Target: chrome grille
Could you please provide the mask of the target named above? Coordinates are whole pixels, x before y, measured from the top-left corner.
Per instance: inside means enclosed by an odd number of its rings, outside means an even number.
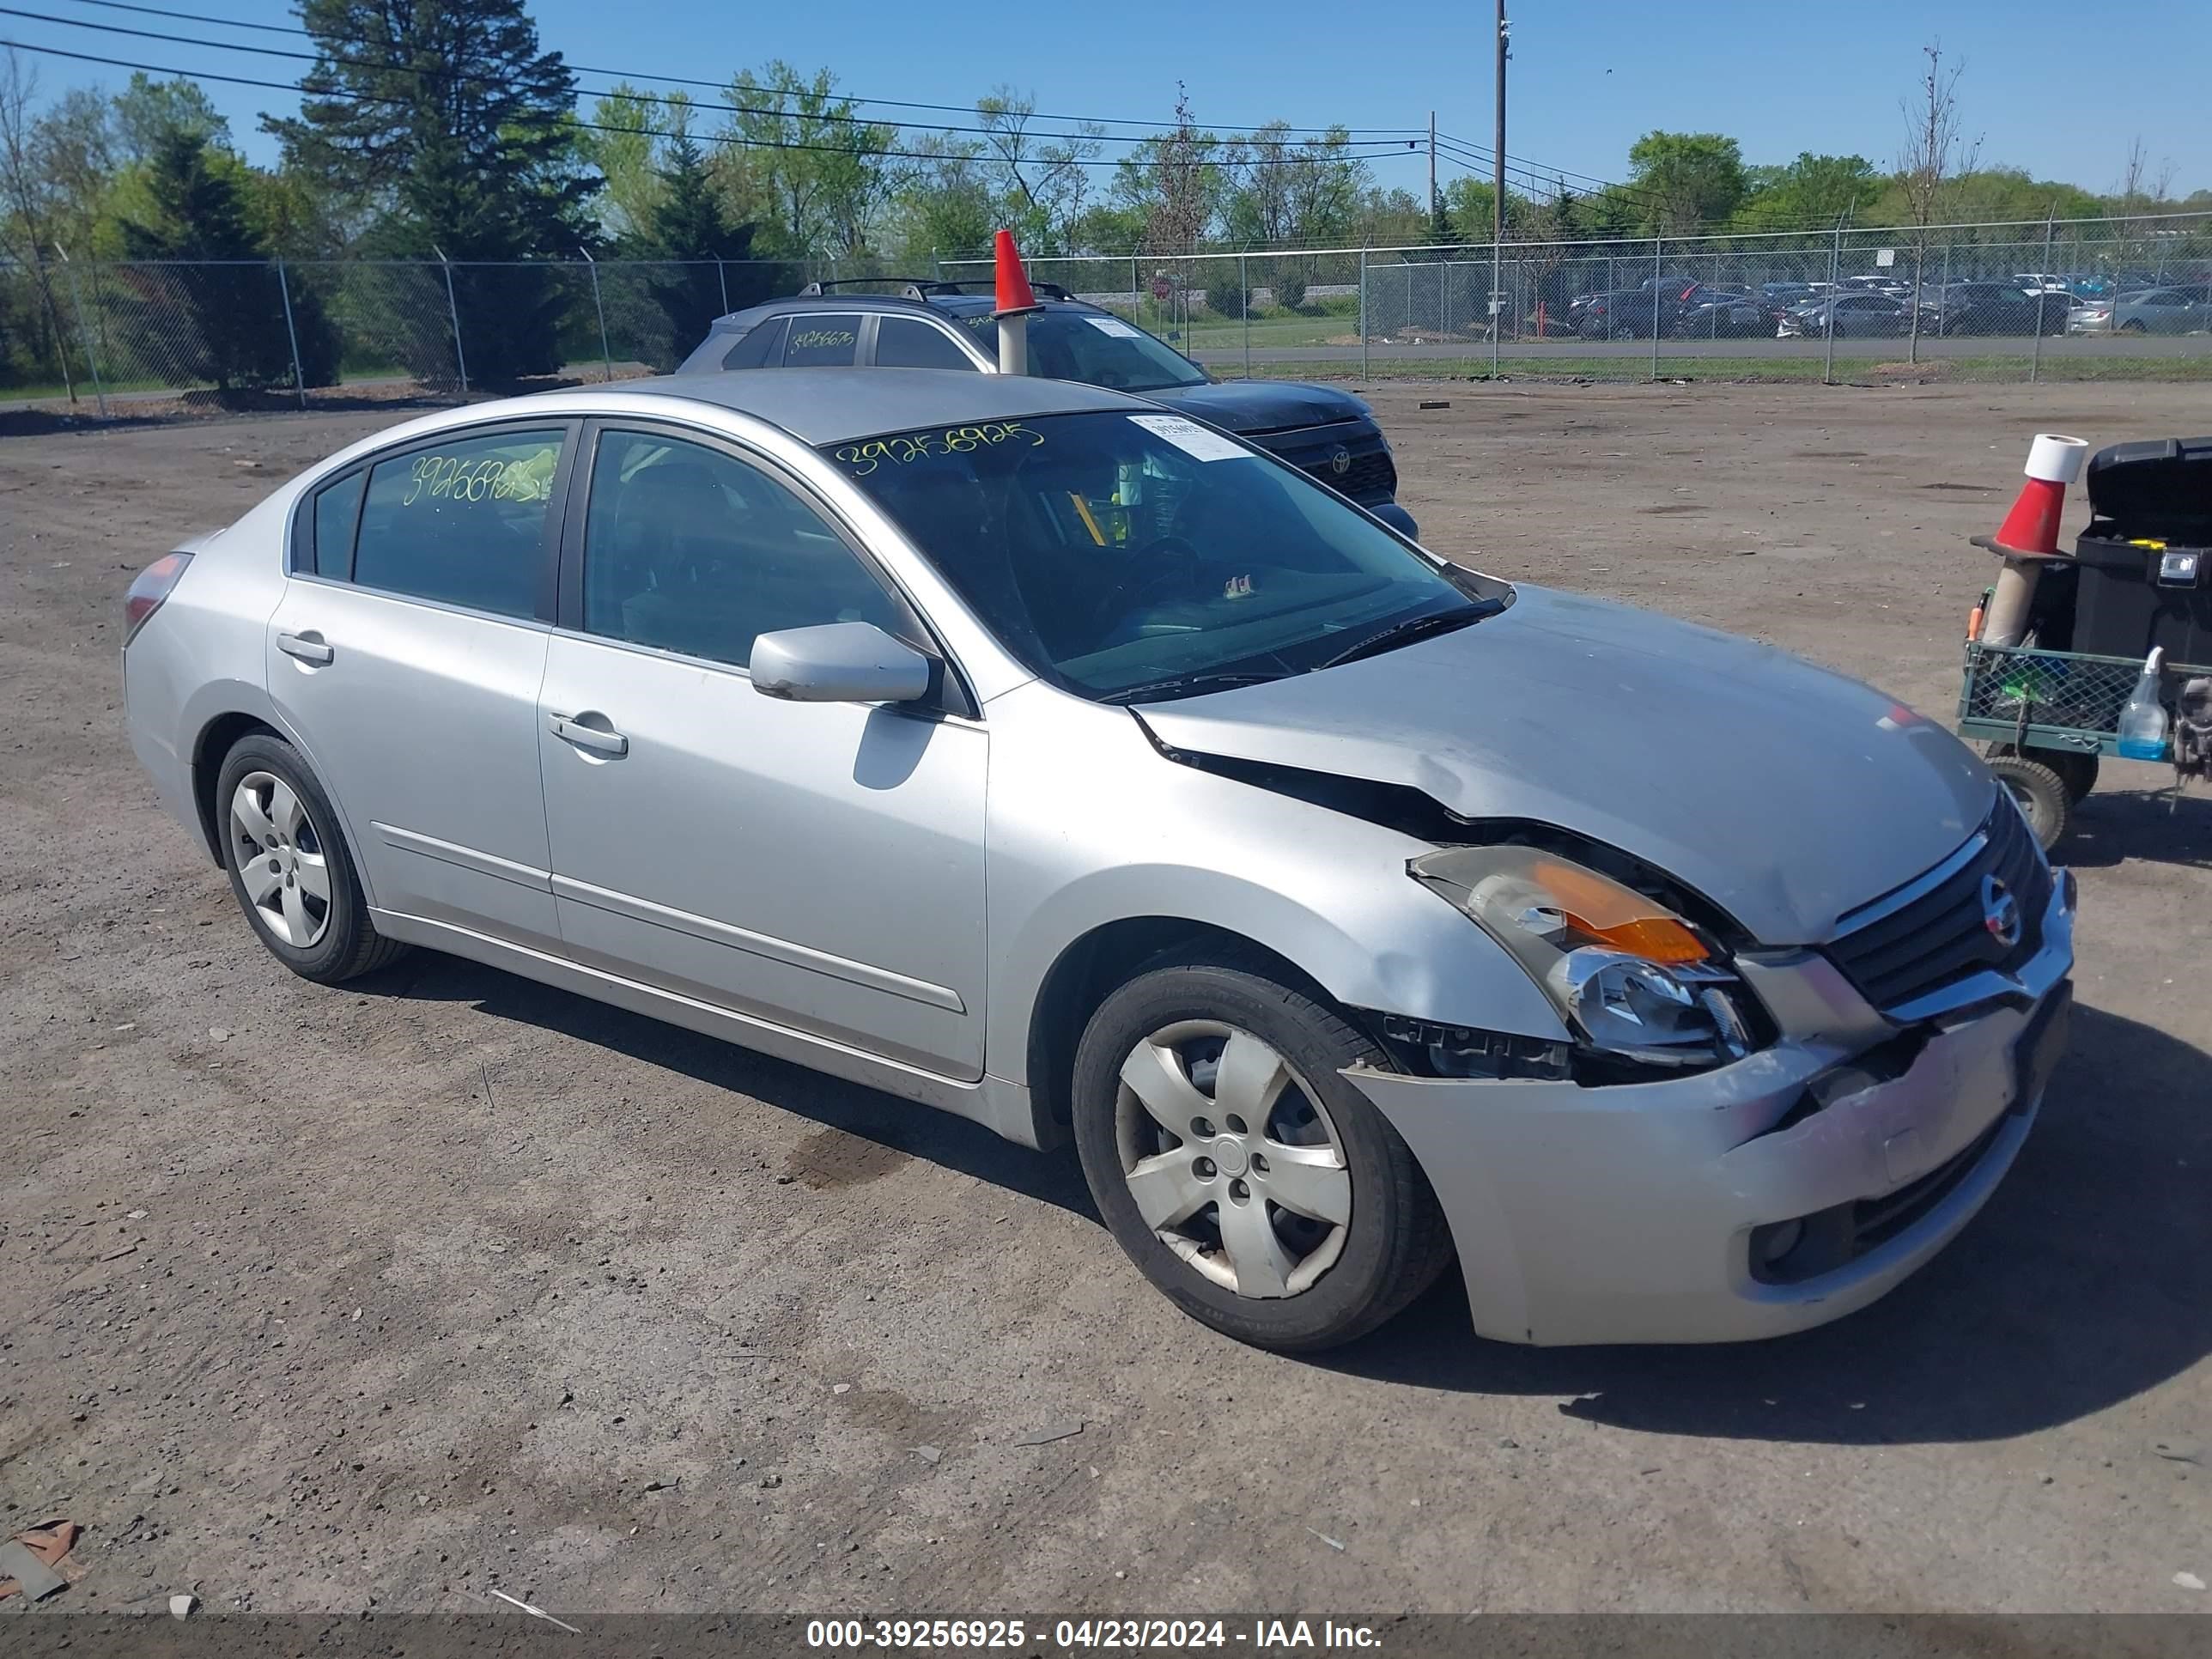
[[[1981,972],[2007,970],[2033,954],[2040,946],[2040,921],[2051,896],[2051,872],[2016,807],[2008,799],[2001,799],[1981,830],[1949,859],[1914,881],[1845,916],[1828,954],[1873,1006],[1888,1014],[1917,1015],[1916,1005]],[[1994,877],[2017,902],[2021,912],[2021,937],[2008,947],[1991,932],[1984,908],[1984,883]]]

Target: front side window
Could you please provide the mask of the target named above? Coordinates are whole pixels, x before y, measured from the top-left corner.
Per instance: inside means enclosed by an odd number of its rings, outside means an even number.
[[[1275,678],[1321,667],[1399,624],[1476,619],[1510,598],[1508,586],[1464,572],[1451,576],[1326,489],[1206,426],[1165,413],[1093,412],[933,428],[825,447],[823,453],[902,529],[1009,651],[1033,672],[1083,696],[1138,698],[1206,688],[1205,677]]]
[[[786,367],[851,366],[854,362],[861,317],[857,313],[817,313],[808,312],[793,314],[789,319],[781,364]]]
[[[553,428],[541,431],[507,431],[473,437],[458,432],[436,446],[377,463],[370,471],[354,559],[353,580],[362,586],[519,617],[533,616],[544,561],[544,532],[566,434]]]
[[[1028,330],[1028,348],[1032,374],[1138,392],[1208,383],[1206,372],[1162,341],[1109,313],[1048,309],[1031,315]],[[996,356],[997,322],[989,313],[975,313],[963,319],[988,352]]]
[[[908,318],[884,317],[878,320],[875,361],[878,367],[921,368],[972,370],[976,367],[946,333],[936,326]]]
[[[583,557],[584,626],[593,635],[743,667],[760,633],[856,619],[911,637],[906,613],[811,506],[769,473],[717,449],[650,433],[609,431],[600,437],[589,491]]]

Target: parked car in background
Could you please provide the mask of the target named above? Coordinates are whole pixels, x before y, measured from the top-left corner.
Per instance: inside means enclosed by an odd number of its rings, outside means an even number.
[[[1105,1231],[1174,1306],[1232,1339],[1290,1352],[1345,1343],[1405,1309],[1458,1257],[1474,1335],[1523,1344],[1723,1341],[1801,1332],[1868,1305],[1934,1258],[1987,1201],[2028,1138],[2067,1039],[2075,892],[1978,755],[1883,693],[1754,641],[1579,594],[1499,580],[1432,556],[1255,446],[1143,399],[1060,378],[858,368],[704,374],[562,390],[437,412],[359,441],[142,572],[125,597],[121,669],[131,745],[191,845],[228,877],[246,943],[316,985],[352,981],[415,946],[450,953],[966,1118],[1021,1146],[1073,1146]],[[915,1318],[956,1297],[1033,1291],[1034,1262],[987,1281],[914,1245]],[[2033,1295],[2015,1252],[1980,1250],[1963,1302]],[[1109,1287],[1024,1309],[1080,1343]],[[703,1130],[692,1160],[748,1157],[735,1116]],[[717,1184],[675,1177],[657,1210],[730,1202]],[[575,1170],[548,1200],[587,1217],[599,1192]],[[1003,1200],[963,1182],[977,1231]],[[823,1260],[825,1295],[867,1267]]]
[[[2029,292],[2003,283],[1963,282],[1927,290],[1923,299],[1923,331],[1948,335],[2002,335],[2057,334],[2066,331],[2072,302],[2063,294]]]
[[[1742,337],[1770,334],[1775,326],[1767,307],[1747,294],[1705,291],[1694,301],[1678,308],[1671,332],[1680,337]]]
[[[1031,374],[1138,393],[1226,431],[1240,434],[1378,515],[1411,538],[1419,532],[1414,520],[1397,501],[1394,454],[1366,403],[1339,387],[1275,380],[1221,381],[1165,343],[1107,309],[1077,300],[1053,284],[1039,284],[1040,309],[1029,320],[1029,349]],[[829,293],[836,284],[811,284],[807,291],[717,319],[678,373],[811,367],[933,368],[997,373],[998,337],[990,285],[898,279],[872,279],[900,288],[900,293]]]
[[[1912,308],[1886,294],[1844,293],[1790,310],[1777,322],[1778,337],[1826,337],[1832,331],[1835,337],[1899,337],[1911,332]]]
[[[2109,301],[2098,301],[2074,307],[2069,313],[2065,331],[2076,334],[2112,333],[2185,334],[2212,329],[2212,291],[2200,289],[2162,288],[2120,295]]]

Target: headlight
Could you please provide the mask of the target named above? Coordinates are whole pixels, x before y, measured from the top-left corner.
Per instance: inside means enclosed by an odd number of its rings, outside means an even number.
[[[1740,1002],[1745,994],[1718,947],[1682,917],[1641,893],[1557,854],[1523,846],[1449,848],[1412,860],[1408,872],[1484,927],[1546,992],[1582,1042],[1601,1053],[1656,1066],[1693,1067],[1742,1057],[1753,1044]]]

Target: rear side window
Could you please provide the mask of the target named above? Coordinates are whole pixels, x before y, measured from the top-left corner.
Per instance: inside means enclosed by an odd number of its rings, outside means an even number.
[[[860,316],[856,313],[807,313],[792,317],[782,362],[785,367],[848,366],[854,362]]]
[[[311,571],[314,574],[342,580],[348,577],[354,536],[368,476],[367,471],[360,471],[322,490],[314,500]]]
[[[518,617],[534,615],[544,559],[544,529],[566,434],[557,429],[503,432],[476,437],[458,435],[434,449],[417,451],[379,463],[370,471],[355,556],[353,578],[362,586]]]
[[[907,318],[888,317],[879,319],[874,361],[878,367],[908,367],[972,370],[975,366],[944,331],[931,325]]]
[[[786,325],[786,319],[779,317],[771,319],[756,326],[741,337],[723,358],[722,368],[728,370],[762,368],[778,359],[781,349]]]

